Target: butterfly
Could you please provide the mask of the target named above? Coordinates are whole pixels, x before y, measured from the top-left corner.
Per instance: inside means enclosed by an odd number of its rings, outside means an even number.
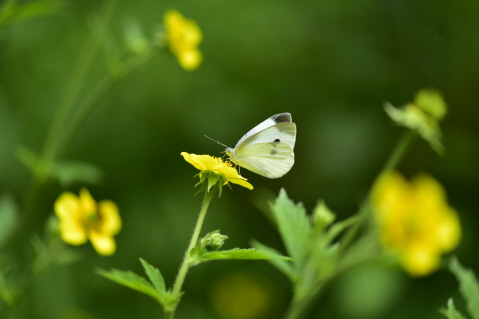
[[[296,124],[292,122],[292,118],[290,113],[279,113],[270,117],[256,126],[244,135],[238,142],[234,148],[229,147],[216,141],[214,141],[226,147],[225,152],[233,163],[265,177],[273,179],[284,176],[292,167],[294,163],[294,154],[293,150],[296,139]]]

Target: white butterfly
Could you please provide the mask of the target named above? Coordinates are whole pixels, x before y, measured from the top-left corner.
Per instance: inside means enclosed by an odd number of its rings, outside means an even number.
[[[256,126],[244,135],[238,142],[234,148],[227,147],[226,145],[220,144],[226,147],[225,152],[233,163],[265,177],[270,178],[278,178],[283,176],[290,170],[294,163],[294,154],[293,150],[296,139],[296,125],[292,122],[291,113],[280,113],[270,117]]]

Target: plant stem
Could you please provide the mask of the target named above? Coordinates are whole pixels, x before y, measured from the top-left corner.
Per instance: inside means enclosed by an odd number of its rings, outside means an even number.
[[[307,314],[309,309],[312,307],[314,300],[318,298],[319,292],[324,285],[319,285],[309,293],[307,295],[303,295],[303,297],[298,297],[297,290],[298,292],[298,287],[296,284],[294,295],[292,300],[283,318],[286,319],[298,319],[302,318]]]
[[[190,253],[192,249],[196,247],[201,229],[206,215],[209,204],[211,200],[214,195],[214,191],[205,191],[205,194],[202,205],[190,243],[186,251],[175,281],[172,292],[174,296],[180,296],[181,290],[183,284],[187,273],[191,265]],[[174,313],[178,303],[173,306],[171,310],[169,308],[166,312],[166,318],[170,319],[174,318]],[[178,300],[179,303],[179,297]]]

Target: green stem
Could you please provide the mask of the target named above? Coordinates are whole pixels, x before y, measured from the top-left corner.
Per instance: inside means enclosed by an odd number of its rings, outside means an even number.
[[[22,223],[19,224],[7,243],[3,246],[10,250],[16,250],[16,245],[36,221],[33,217],[34,213],[34,206],[37,200],[38,194],[47,177],[51,164],[55,159],[64,140],[62,137],[66,134],[70,126],[67,123],[67,119],[71,114],[80,93],[86,75],[99,47],[99,42],[93,31],[86,40],[84,45],[81,50],[71,76],[67,84],[60,102],[55,116],[46,137],[44,145],[37,165],[34,169],[32,179],[27,187],[24,197],[22,211],[24,215],[22,218]],[[104,24],[110,19],[117,0],[111,0],[106,3],[102,13]]]
[[[187,273],[191,265],[191,261],[190,254],[191,250],[196,247],[201,229],[206,215],[209,204],[211,200],[214,195],[214,191],[205,191],[205,194],[202,205],[190,243],[186,251],[181,265],[174,283],[172,292],[174,296],[180,296],[182,287]],[[174,318],[174,313],[176,308],[178,304],[175,304],[172,308],[166,311],[166,318],[170,319]]]
[[[396,168],[404,157],[413,140],[417,135],[415,131],[407,130],[403,135],[394,149],[391,155],[386,162],[379,176],[383,174]],[[370,202],[371,190],[370,190],[362,204],[357,214],[358,218],[357,222],[349,229],[342,240],[340,249],[343,253],[349,246],[359,231],[359,230],[367,220],[369,215],[370,209]]]
[[[308,312],[313,305],[313,301],[317,299],[319,295],[319,291],[320,291],[323,285],[319,285],[312,291],[308,294],[303,296],[302,298],[298,298],[297,290],[297,286],[292,300],[283,318],[286,319],[299,319],[304,317]]]
[[[77,134],[89,116],[95,108],[115,87],[118,83],[130,73],[136,69],[150,61],[158,55],[150,52],[140,56],[130,58],[123,62],[122,71],[119,75],[114,75],[110,73],[100,80],[97,84],[86,96],[79,104],[68,129],[59,140],[59,150],[70,142]]]
[[[57,155],[62,141],[63,131],[68,128],[67,123],[67,118],[71,114],[81,90],[83,82],[92,63],[100,44],[97,36],[91,31],[79,56],[71,77],[64,92],[65,92],[59,105],[58,110],[51,126],[44,145],[41,156],[40,165],[35,171],[35,177],[41,184],[47,176],[49,166]],[[104,16],[104,23],[110,19],[116,1],[112,0],[107,3]]]

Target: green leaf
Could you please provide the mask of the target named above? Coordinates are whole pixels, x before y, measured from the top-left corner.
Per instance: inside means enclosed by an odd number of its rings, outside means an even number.
[[[441,140],[442,136],[438,121],[414,104],[408,104],[402,108],[397,108],[389,103],[385,103],[384,109],[391,119],[398,124],[406,127],[418,133],[423,139],[427,141],[430,145],[438,154],[442,154],[444,150]]]
[[[465,268],[461,265],[456,257],[453,257],[450,262],[449,267],[450,269],[456,277],[460,284],[459,289],[464,299],[466,300],[469,314],[471,315],[473,319],[479,319],[479,285],[475,275],[473,271]]]
[[[163,300],[166,293],[166,288],[163,276],[162,276],[160,270],[154,267],[144,260],[140,258],[140,260],[142,264],[149,279],[158,293],[161,297]]]
[[[293,258],[293,262],[300,268],[305,262],[307,255],[311,248],[312,227],[311,226],[310,221],[302,204],[296,204],[288,198],[285,190],[281,189],[279,196],[273,204],[271,204],[271,208],[280,233],[289,255]]]
[[[97,269],[96,272],[100,275],[119,284],[123,285],[127,287],[145,294],[153,298],[162,304],[162,298],[155,289],[150,282],[149,282],[144,278],[130,271],[125,271],[114,269],[109,270]]]
[[[0,246],[7,240],[12,233],[16,226],[18,222],[18,208],[12,196],[8,194],[2,194],[0,197]]]
[[[49,162],[47,163],[43,162],[39,155],[27,147],[21,146],[16,149],[16,155],[19,161],[21,162],[35,174],[42,176],[47,176],[58,180],[62,186],[67,187],[74,183],[98,184],[101,180],[103,176],[103,172],[96,166],[90,163],[79,161],[63,161]]]
[[[229,250],[215,251],[207,252],[200,257],[200,262],[203,262],[213,260],[264,260],[269,259],[268,255],[261,251],[253,248],[247,249],[242,249],[237,248]]]
[[[97,167],[92,164],[84,162],[76,161],[63,161],[54,163],[51,174],[54,178],[58,180],[62,186],[67,187],[74,183],[91,184],[97,184],[102,180],[103,174],[101,170]]]
[[[268,261],[279,270],[285,274],[291,281],[295,281],[297,276],[295,272],[292,267],[291,263],[289,262],[290,258],[282,256],[279,252],[274,249],[255,241],[253,241],[252,246],[261,251],[268,256]]]
[[[347,219],[336,223],[332,225],[328,231],[327,235],[328,239],[328,242],[330,242],[337,236],[347,228],[356,223],[359,219],[358,215],[354,215]]]
[[[334,213],[327,207],[324,201],[325,200],[319,200],[317,204],[313,211],[312,217],[312,221],[315,229],[320,232],[334,222],[334,221],[336,217]]]
[[[465,315],[464,317],[460,312],[459,313],[456,309],[452,298],[451,297],[448,301],[448,308],[446,309],[441,309],[440,312],[441,313],[447,317],[449,319],[466,319]]]
[[[38,154],[37,154],[29,148],[21,145],[19,146],[18,146],[15,153],[18,160],[33,172],[40,169],[44,171],[48,171],[48,169],[42,165]]]

